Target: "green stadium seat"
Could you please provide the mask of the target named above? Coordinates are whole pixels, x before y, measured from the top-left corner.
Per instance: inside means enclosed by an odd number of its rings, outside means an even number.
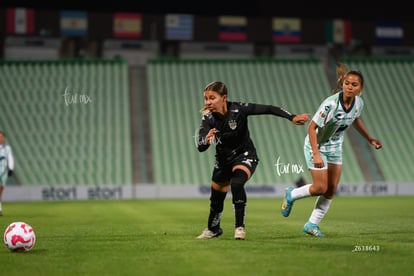
[[[318,59],[263,59],[217,60],[187,59],[175,60],[157,59],[148,63],[148,91],[150,99],[151,136],[154,172],[154,182],[161,184],[187,184],[192,185],[209,184],[214,160],[214,147],[206,153],[199,153],[194,143],[194,136],[201,119],[199,111],[203,104],[203,87],[211,81],[220,80],[227,84],[229,91],[229,101],[243,101],[277,105],[285,108],[294,113],[313,113],[324,98],[329,95],[331,89],[322,64]],[[248,182],[253,185],[291,184],[303,175],[310,182],[303,154],[303,144],[307,131],[306,126],[296,126],[284,119],[271,116],[255,116],[250,118],[251,135],[256,145],[260,160],[260,163],[253,178]],[[346,147],[343,154],[347,165],[341,180],[352,183],[363,183],[364,178],[351,147]],[[276,165],[278,159],[290,168],[278,173]]]
[[[22,185],[124,185],[132,183],[132,167],[129,100],[128,65],[120,60],[77,60],[69,61],[4,61],[0,63],[0,86],[2,93],[1,109],[0,126],[6,133],[15,155],[16,167],[15,171]],[[73,104],[65,102],[65,90],[77,97]],[[91,98],[93,102],[88,102],[86,96]]]

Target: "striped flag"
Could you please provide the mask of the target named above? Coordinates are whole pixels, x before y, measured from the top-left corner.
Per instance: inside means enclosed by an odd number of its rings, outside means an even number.
[[[165,36],[167,40],[193,40],[193,15],[183,14],[167,14],[165,17]]]
[[[7,33],[24,34],[30,34],[34,33],[34,11],[33,9],[21,8],[10,8],[8,9],[7,10]]]
[[[87,12],[83,11],[61,11],[60,16],[60,25],[61,35],[66,36],[83,36],[87,35],[88,25]]]
[[[226,41],[246,41],[247,39],[246,26],[247,28],[247,18],[243,16],[220,16],[219,19],[219,40]]]
[[[114,14],[114,26],[113,24],[114,37],[121,38],[140,38],[142,35],[142,15],[139,13],[126,13],[118,12]]]
[[[301,20],[298,18],[286,18],[274,17],[272,24],[272,32],[273,42],[292,43],[299,43],[301,40]]]
[[[402,43],[404,36],[404,32],[403,27],[402,27],[400,22],[377,22],[375,31],[377,44],[382,44],[382,45],[386,44],[391,45],[389,44],[395,45],[402,44]]]
[[[349,20],[335,19],[327,21],[326,22],[326,41],[341,44],[350,44],[351,42],[352,37],[351,26],[351,21]]]

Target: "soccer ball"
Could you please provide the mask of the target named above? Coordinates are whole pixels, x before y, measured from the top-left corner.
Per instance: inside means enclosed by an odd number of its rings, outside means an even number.
[[[35,233],[32,227],[28,224],[24,222],[12,222],[6,229],[4,233],[4,242],[7,248],[12,251],[26,251],[24,252],[30,251],[34,247],[36,239]]]

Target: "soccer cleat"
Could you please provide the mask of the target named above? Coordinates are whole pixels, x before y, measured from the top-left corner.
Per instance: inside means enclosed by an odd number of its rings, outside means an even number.
[[[246,232],[244,227],[238,227],[235,229],[235,233],[234,238],[237,240],[245,240],[246,236]]]
[[[285,195],[283,201],[281,205],[281,212],[284,217],[288,217],[291,211],[294,201],[291,196],[291,192],[293,189],[293,187],[287,187],[285,191]]]
[[[216,237],[218,237],[223,234],[223,231],[220,227],[219,230],[217,232],[213,232],[207,228],[203,230],[203,231],[200,235],[195,238],[198,239],[208,239]]]
[[[318,225],[316,224],[314,224],[309,221],[304,225],[303,231],[305,234],[318,237],[321,237],[326,236],[320,230]]]

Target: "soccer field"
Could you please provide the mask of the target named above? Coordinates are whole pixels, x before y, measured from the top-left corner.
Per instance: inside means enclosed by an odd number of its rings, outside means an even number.
[[[0,268],[3,275],[214,275],[410,275],[414,268],[414,197],[336,197],[333,202],[330,210],[320,225],[321,229],[327,236],[319,238],[307,236],[301,233],[303,225],[309,217],[315,198],[308,198],[296,202],[289,219],[282,217],[279,211],[280,199],[249,199],[246,220],[247,240],[234,240],[233,214],[231,200],[227,199],[222,220],[223,236],[208,240],[195,240],[196,236],[205,228],[209,206],[209,199],[158,200],[30,202],[3,202],[4,215],[0,219],[2,232],[12,221],[25,221],[35,229],[37,242],[31,251],[22,253],[11,252],[3,245],[0,251]]]

